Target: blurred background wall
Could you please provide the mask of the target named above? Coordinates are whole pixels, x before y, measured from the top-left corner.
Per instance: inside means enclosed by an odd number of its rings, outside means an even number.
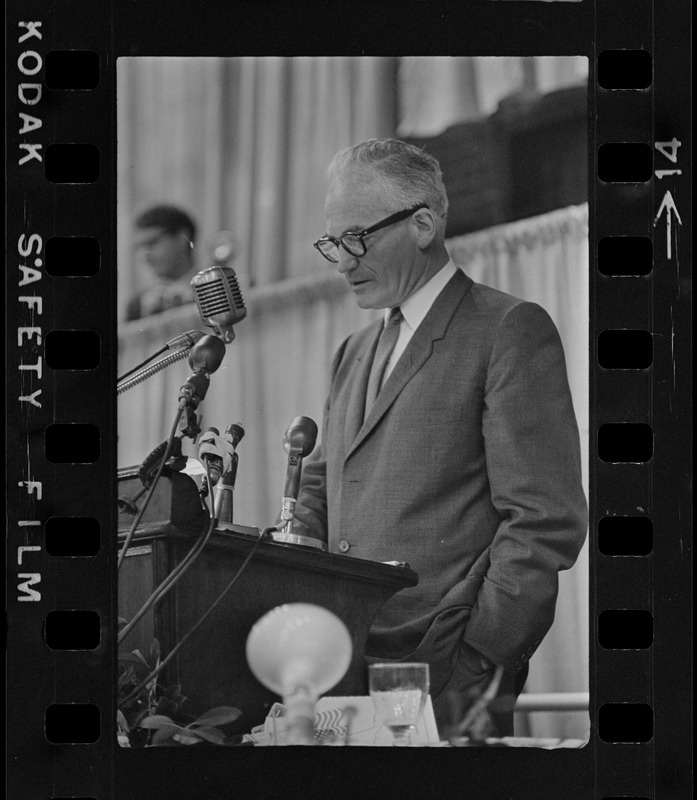
[[[239,448],[240,465],[236,487],[236,522],[260,527],[271,523],[279,511],[285,465],[282,437],[290,419],[303,413],[320,423],[332,353],[349,333],[374,319],[375,313],[358,309],[343,280],[311,246],[324,231],[325,170],[335,151],[370,137],[397,136],[425,148],[440,160],[451,203],[447,235],[452,258],[474,279],[544,305],[561,331],[584,452],[584,472],[587,477],[588,409],[588,295],[586,86],[587,61],[581,57],[248,58],[120,58],[118,64],[118,281],[120,318],[130,297],[151,280],[133,258],[133,220],[139,212],[156,203],[176,204],[191,213],[199,228],[195,257],[197,270],[211,264],[209,248],[217,231],[230,230],[236,239],[235,267],[248,310],[202,405],[203,427],[240,422],[248,433]],[[555,625],[532,660],[528,692],[588,691],[588,569],[586,548],[575,567],[563,575]],[[137,464],[167,436],[176,409],[178,389],[189,372],[185,360],[119,397],[119,467]],[[119,326],[119,374],[137,364],[180,331],[203,327],[194,306],[187,305]],[[532,715],[516,720],[520,734],[584,738],[590,729],[587,712],[576,712]]]

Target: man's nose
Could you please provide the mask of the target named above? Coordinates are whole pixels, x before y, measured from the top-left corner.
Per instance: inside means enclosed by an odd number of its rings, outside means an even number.
[[[344,274],[351,271],[357,267],[359,263],[359,259],[355,256],[344,250],[341,246],[339,249],[339,261],[337,264],[337,268],[340,273]]]

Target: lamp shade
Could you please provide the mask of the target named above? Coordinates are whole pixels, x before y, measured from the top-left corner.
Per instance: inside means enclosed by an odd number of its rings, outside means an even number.
[[[320,606],[304,603],[293,603],[276,607],[263,616],[252,628],[246,643],[246,655],[251,671],[262,684],[283,697],[291,696],[298,688],[303,688],[316,698],[333,687],[342,679],[350,664],[352,652],[351,637],[345,625],[335,614]]]

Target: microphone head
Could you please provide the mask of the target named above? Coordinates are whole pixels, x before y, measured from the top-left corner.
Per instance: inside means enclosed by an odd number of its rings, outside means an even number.
[[[199,372],[204,371],[210,374],[216,371],[222,362],[226,351],[225,345],[221,339],[210,334],[205,336],[196,343],[189,354],[188,361],[189,365],[194,372]]]
[[[211,427],[201,435],[199,443],[199,459],[203,460],[206,457],[214,456],[220,459],[220,475],[224,474],[230,470],[232,466],[234,451],[231,444],[226,441],[224,437],[220,435],[217,428]]]
[[[240,423],[232,423],[225,428],[225,436],[232,444],[235,449],[246,433]]]
[[[227,343],[235,339],[232,326],[243,319],[247,313],[234,269],[230,266],[216,265],[203,270],[197,273],[190,282],[199,312],[204,323],[218,332]]]
[[[289,454],[295,454],[302,458],[310,454],[315,446],[318,433],[318,428],[315,422],[310,417],[300,416],[293,419],[286,430],[283,443],[285,451]]]

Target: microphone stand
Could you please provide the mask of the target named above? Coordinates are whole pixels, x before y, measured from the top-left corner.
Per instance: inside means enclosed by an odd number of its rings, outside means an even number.
[[[205,335],[202,331],[195,330],[191,330],[186,332],[179,334],[171,339],[159,350],[134,367],[129,370],[117,379],[117,386],[120,387],[125,384],[126,379],[138,372],[139,376],[145,366],[167,351],[184,350],[187,354],[193,346]],[[169,361],[158,366],[158,371],[173,362]],[[124,391],[128,388],[130,388],[130,384],[119,390]],[[140,378],[139,382],[149,376],[149,374]],[[183,356],[179,355],[175,361]]]
[[[123,393],[146,380],[167,367],[187,357],[191,351],[192,347],[185,347],[180,350],[167,354],[157,361],[147,366],[130,376],[121,381],[117,385],[117,394]]]

